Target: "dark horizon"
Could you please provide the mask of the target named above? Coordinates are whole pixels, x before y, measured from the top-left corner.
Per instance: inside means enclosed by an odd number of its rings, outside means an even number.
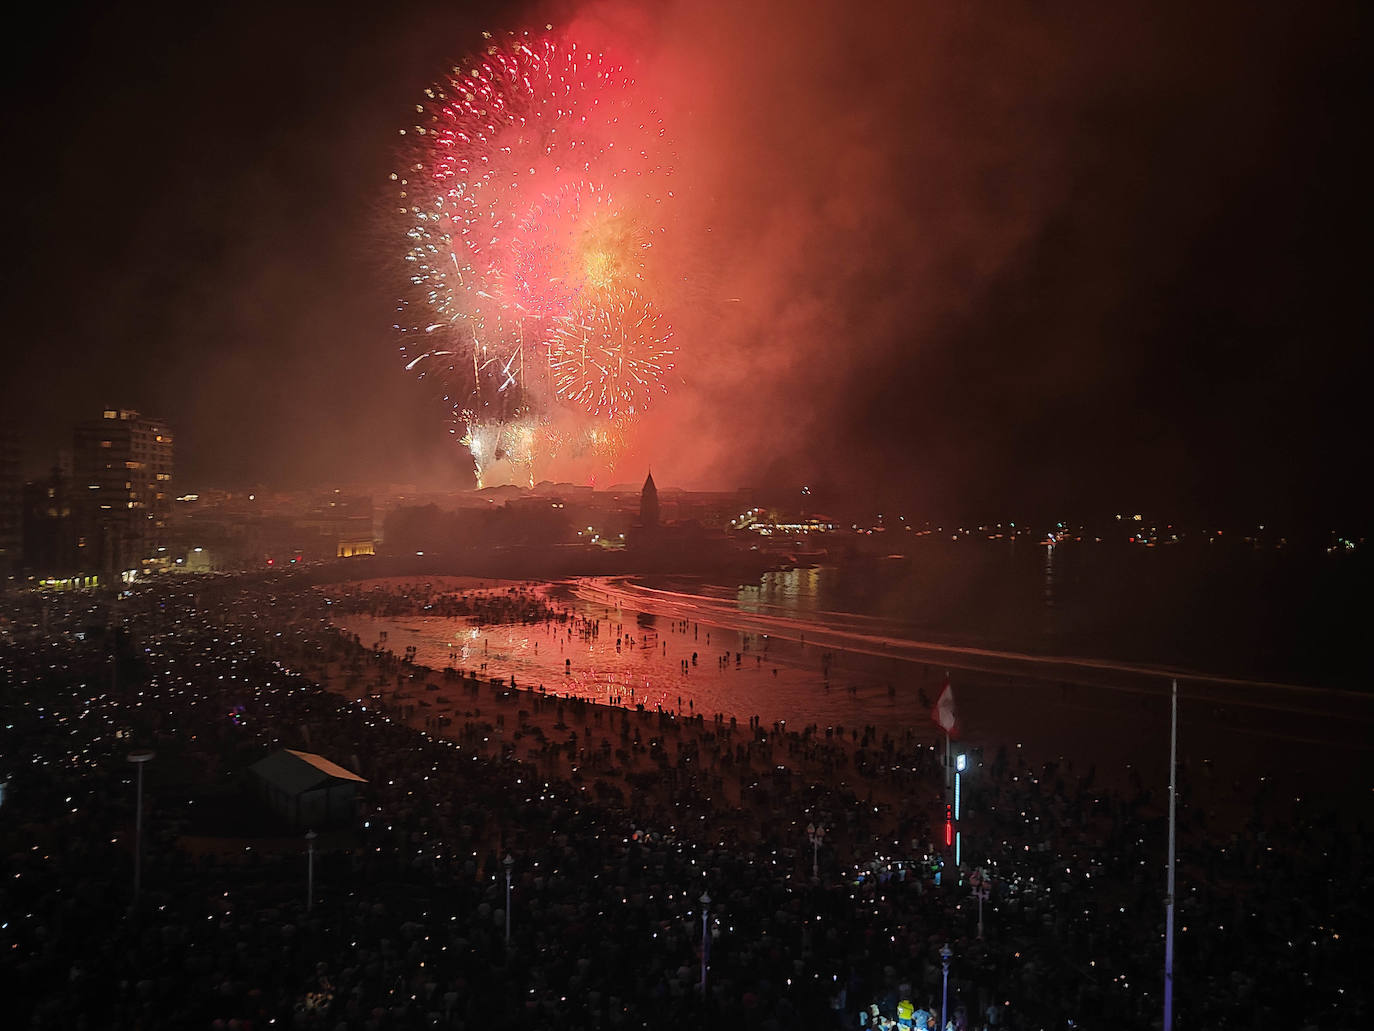
[[[76,424],[112,403],[167,420],[177,438],[177,487],[407,482],[459,487],[468,474],[428,389],[403,370],[391,325],[402,277],[386,208],[396,137],[424,87],[491,29],[567,24],[637,54],[671,118],[684,194],[670,237],[690,287],[675,318],[682,379],[642,423],[643,440],[612,479],[634,482],[650,464],[668,485],[781,489],[800,484],[924,512],[1085,514],[1127,504],[1190,519],[1344,529],[1369,525],[1362,478],[1370,313],[1360,294],[1364,270],[1363,70],[1370,10],[1354,3],[1306,11],[1176,5],[1070,14],[984,9],[915,12],[882,3],[844,17],[816,4],[669,5],[651,15],[630,5],[497,5],[445,15],[426,7],[340,9],[327,19],[255,2],[228,10],[166,8],[140,18],[94,6],[45,10],[7,69],[11,137],[25,156],[7,165],[17,268],[5,285],[11,344],[0,402],[23,433],[28,471],[39,474]]]

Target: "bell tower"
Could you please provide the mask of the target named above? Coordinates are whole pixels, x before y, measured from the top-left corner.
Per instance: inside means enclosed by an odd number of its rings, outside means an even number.
[[[639,517],[639,525],[647,530],[656,529],[660,524],[660,512],[657,489],[650,471],[642,490]]]

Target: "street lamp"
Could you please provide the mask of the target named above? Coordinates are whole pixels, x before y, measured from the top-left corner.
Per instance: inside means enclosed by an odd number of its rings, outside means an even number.
[[[142,818],[143,768],[146,763],[155,757],[155,752],[144,749],[128,752],[127,761],[137,766],[137,790],[133,900],[133,904],[137,906],[141,885],[141,836]]]
[[[941,1031],[945,1029],[947,1021],[947,998],[949,966],[952,952],[947,943],[942,946],[939,954],[941,959],[943,975],[941,1012]]]
[[[507,947],[509,947],[511,934],[511,881],[514,862],[513,856],[508,853],[502,862],[505,870],[506,886],[505,927],[505,939]]]
[[[953,807],[955,862],[956,871],[962,869],[961,848],[961,833],[959,826],[962,818],[961,809],[961,786],[962,778],[967,768],[967,754],[961,752],[955,757]]]
[[[983,903],[990,897],[990,890],[988,876],[980,867],[970,875],[971,894],[978,901],[978,919],[977,936],[981,940],[983,936]]]
[[[308,869],[307,892],[307,912],[311,911],[313,907],[313,870],[315,850],[315,842],[317,835],[316,831],[310,830],[305,835],[308,845]]]
[[[818,880],[818,850],[827,829],[823,825],[818,826],[810,822],[806,829],[807,836],[813,846],[813,880]]]
[[[709,908],[711,901],[708,893],[704,891],[699,900],[702,905],[702,922],[703,926],[701,952],[701,975],[700,980],[702,997],[705,997],[707,986],[708,958],[709,941],[710,941],[708,925],[709,917]]]

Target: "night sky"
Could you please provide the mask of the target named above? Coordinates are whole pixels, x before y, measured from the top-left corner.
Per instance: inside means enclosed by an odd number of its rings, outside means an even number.
[[[77,421],[117,403],[167,418],[177,433],[179,486],[305,485],[364,480],[458,485],[464,475],[430,391],[402,370],[391,325],[404,278],[387,177],[420,91],[492,29],[569,25],[639,58],[638,78],[660,96],[674,137],[682,195],[669,235],[685,284],[673,322],[681,355],[671,394],[646,422],[623,477],[705,488],[811,483],[830,496],[850,490],[929,514],[1077,513],[1125,508],[1189,517],[1364,525],[1369,343],[1367,4],[1275,5],[1045,5],[768,3],[684,2],[665,5],[340,4],[282,10],[279,4],[49,7],[8,40],[5,101],[7,241],[4,410],[24,427],[30,469],[40,471]]]

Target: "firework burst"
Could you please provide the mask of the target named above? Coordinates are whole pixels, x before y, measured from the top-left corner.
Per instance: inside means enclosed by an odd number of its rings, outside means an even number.
[[[568,279],[567,243],[584,214],[598,215],[617,195],[617,213],[636,207],[652,213],[665,197],[669,171],[660,161],[665,129],[655,113],[643,110],[625,66],[570,41],[525,34],[491,41],[483,54],[426,92],[428,102],[417,105],[421,120],[409,130],[411,158],[404,174],[396,173],[414,285],[439,322],[485,324],[495,311],[514,311],[535,316],[554,315],[574,297],[579,284]]]
[[[652,232],[615,202],[609,193],[586,182],[570,183],[531,206],[521,221],[509,248],[510,268],[503,278],[520,313],[537,318],[564,316],[578,304],[593,303],[599,293],[644,282],[645,256],[652,246]]]
[[[558,395],[594,416],[603,416],[614,421],[635,417],[648,407],[655,392],[664,390],[663,375],[672,368],[673,350],[667,346],[671,336],[661,316],[647,300],[633,289],[604,296],[578,313],[556,319],[550,346],[550,363]]]
[[[621,62],[552,32],[489,37],[485,50],[428,90],[405,137],[403,170],[395,172],[411,296],[402,302],[398,323],[406,369],[438,379],[480,473],[504,458],[518,462],[533,480],[535,462],[553,455],[578,433],[549,431],[550,415],[564,403],[585,416],[627,420],[642,412],[670,365],[669,329],[652,296],[647,258],[662,224],[662,203],[672,196],[664,125]]]

